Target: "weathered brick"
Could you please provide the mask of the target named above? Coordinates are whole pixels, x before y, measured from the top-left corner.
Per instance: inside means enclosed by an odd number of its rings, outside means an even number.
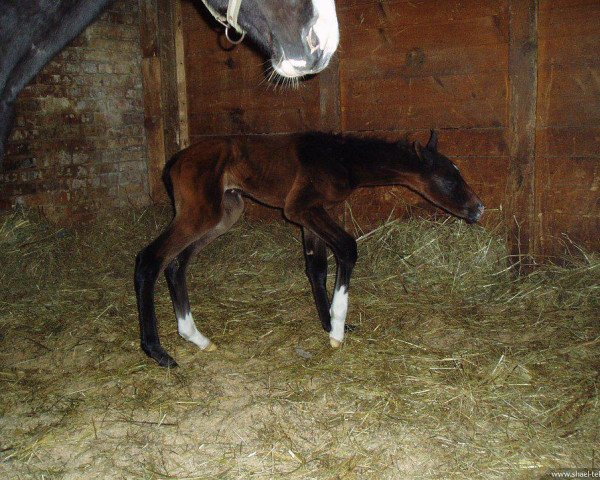
[[[147,174],[141,70],[141,52],[139,42],[139,8],[137,0],[117,0],[102,16],[50,62],[18,98],[15,127],[8,142],[4,161],[0,166],[0,209],[18,204],[42,208],[48,216],[58,220],[93,214],[97,209],[126,205],[140,205],[148,203]]]

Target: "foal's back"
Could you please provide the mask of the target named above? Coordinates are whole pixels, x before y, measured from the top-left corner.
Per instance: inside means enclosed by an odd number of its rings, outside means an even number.
[[[239,137],[229,137],[230,152],[224,175],[225,188],[236,188],[259,201],[275,207],[283,208],[286,196],[292,187],[301,169],[297,146],[298,135],[280,135],[274,136],[251,135]]]
[[[286,134],[273,136],[255,135],[233,136],[216,136],[206,137],[178,154],[170,169],[170,174],[177,185],[182,186],[187,183],[194,182],[196,188],[201,187],[201,178],[207,178],[207,182],[223,191],[233,189],[238,190],[262,203],[275,207],[284,208],[286,199],[292,189],[311,182],[317,192],[324,197],[332,196],[327,192],[339,190],[331,187],[338,182],[346,184],[342,176],[336,174],[335,159],[325,155],[305,154],[307,134]]]

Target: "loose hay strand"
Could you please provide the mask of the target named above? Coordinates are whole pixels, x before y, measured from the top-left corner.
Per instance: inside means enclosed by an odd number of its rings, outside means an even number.
[[[162,338],[182,368],[164,371],[140,353],[132,281],[133,260],[138,249],[155,237],[170,216],[167,207],[134,212],[117,211],[77,228],[57,228],[30,212],[16,213],[0,218],[0,277],[4,287],[0,294],[0,396],[0,477],[51,476],[81,477],[93,470],[97,477],[184,478],[526,478],[550,468],[596,467],[599,424],[598,381],[600,328],[598,324],[600,275],[598,255],[572,246],[564,264],[541,267],[521,279],[510,275],[504,242],[494,233],[451,220],[389,221],[359,237],[359,259],[350,291],[349,321],[358,327],[340,351],[331,351],[320,327],[304,272],[299,233],[289,225],[244,222],[207,248],[190,269],[190,291],[194,313],[200,325],[222,348],[208,355],[178,337],[166,287],[159,281],[157,308]],[[332,288],[334,266],[327,280]]]

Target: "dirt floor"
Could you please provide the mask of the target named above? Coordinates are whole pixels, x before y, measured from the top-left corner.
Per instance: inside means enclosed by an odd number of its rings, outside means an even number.
[[[600,356],[600,262],[598,256],[577,252],[569,268],[544,266],[525,278],[514,279],[506,269],[505,253],[498,233],[452,221],[391,222],[359,240],[359,260],[350,292],[349,322],[358,326],[340,350],[333,350],[319,324],[304,271],[299,234],[293,226],[243,223],[208,248],[190,269],[190,288],[194,314],[200,329],[219,345],[217,352],[202,352],[179,336],[164,281],[160,281],[157,306],[163,343],[181,367],[163,370],[140,351],[132,270],[135,252],[157,234],[169,216],[166,209],[116,213],[90,225],[67,229],[50,226],[32,214],[15,214],[0,218],[0,478],[98,478],[299,479],[540,478],[548,469],[598,467],[600,422],[599,387]]]

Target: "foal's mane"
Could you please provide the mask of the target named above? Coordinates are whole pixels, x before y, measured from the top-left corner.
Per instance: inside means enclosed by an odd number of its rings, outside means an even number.
[[[393,165],[402,167],[409,170],[419,170],[420,161],[413,144],[406,139],[391,141],[375,137],[361,137],[350,134],[337,134],[312,131],[301,134],[300,145],[301,154],[312,156],[320,156],[319,161],[341,163],[349,167],[356,166],[368,166],[373,169],[382,168],[388,168]]]

